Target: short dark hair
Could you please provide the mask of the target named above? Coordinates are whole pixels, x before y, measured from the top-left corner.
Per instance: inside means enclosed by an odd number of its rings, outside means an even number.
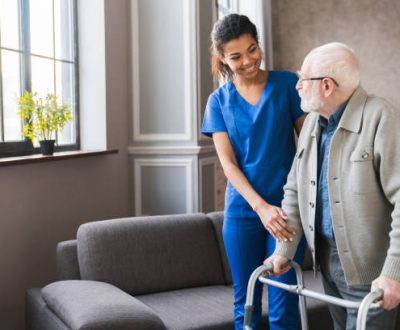
[[[212,43],[211,48],[211,67],[212,73],[215,78],[221,77],[226,80],[233,78],[233,73],[228,66],[221,61],[221,57],[223,56],[224,48],[223,50],[224,45],[232,40],[240,38],[243,34],[250,34],[258,44],[259,43],[257,29],[255,25],[251,22],[247,16],[236,14],[229,14],[216,22],[211,33],[211,39]]]

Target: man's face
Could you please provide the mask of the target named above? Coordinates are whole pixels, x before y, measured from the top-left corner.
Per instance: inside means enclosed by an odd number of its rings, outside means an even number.
[[[304,112],[318,112],[323,108],[324,104],[322,99],[320,95],[320,86],[321,81],[307,81],[306,85],[308,85],[308,86],[304,88],[299,90],[299,94],[301,99],[301,107]]]
[[[302,70],[298,72],[299,79],[297,83],[296,88],[298,92],[301,99],[301,109],[305,112],[319,112],[323,108],[324,104],[323,100],[320,94],[320,88],[321,80],[302,80],[307,79],[313,77],[310,73],[311,71],[308,66],[303,64]]]

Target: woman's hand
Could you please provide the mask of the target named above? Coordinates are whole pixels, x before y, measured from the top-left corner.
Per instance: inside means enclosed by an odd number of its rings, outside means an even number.
[[[238,165],[234,151],[227,132],[217,132],[212,134],[217,153],[225,174],[228,179],[237,190],[253,208],[260,218],[264,226],[276,240],[280,240],[285,241],[292,240],[294,233],[289,227],[286,222],[287,217],[280,208],[269,204],[255,191]]]
[[[264,202],[260,207],[256,208],[256,211],[260,218],[264,226],[275,239],[280,241],[284,241],[293,240],[293,235],[295,234],[291,228],[286,224],[287,217],[284,213],[281,208],[268,204]]]

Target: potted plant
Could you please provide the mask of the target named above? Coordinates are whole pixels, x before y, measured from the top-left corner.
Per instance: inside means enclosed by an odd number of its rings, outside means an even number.
[[[72,120],[72,116],[69,104],[59,103],[57,94],[48,93],[45,97],[41,97],[36,93],[31,93],[26,91],[24,95],[19,98],[19,115],[24,124],[22,134],[30,139],[33,145],[35,139],[39,141],[41,151],[43,155],[53,155],[54,147],[56,133],[62,130],[66,123]]]

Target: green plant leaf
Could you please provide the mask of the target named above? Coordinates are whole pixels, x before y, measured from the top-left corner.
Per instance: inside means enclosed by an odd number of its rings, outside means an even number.
[[[72,121],[71,105],[58,102],[58,95],[49,93],[44,97],[40,97],[37,92],[31,93],[27,91],[19,99],[19,110],[18,114],[23,122],[23,126],[22,135],[27,137],[34,143],[34,139],[41,140],[49,140],[55,138],[55,134],[63,129],[66,123]]]

